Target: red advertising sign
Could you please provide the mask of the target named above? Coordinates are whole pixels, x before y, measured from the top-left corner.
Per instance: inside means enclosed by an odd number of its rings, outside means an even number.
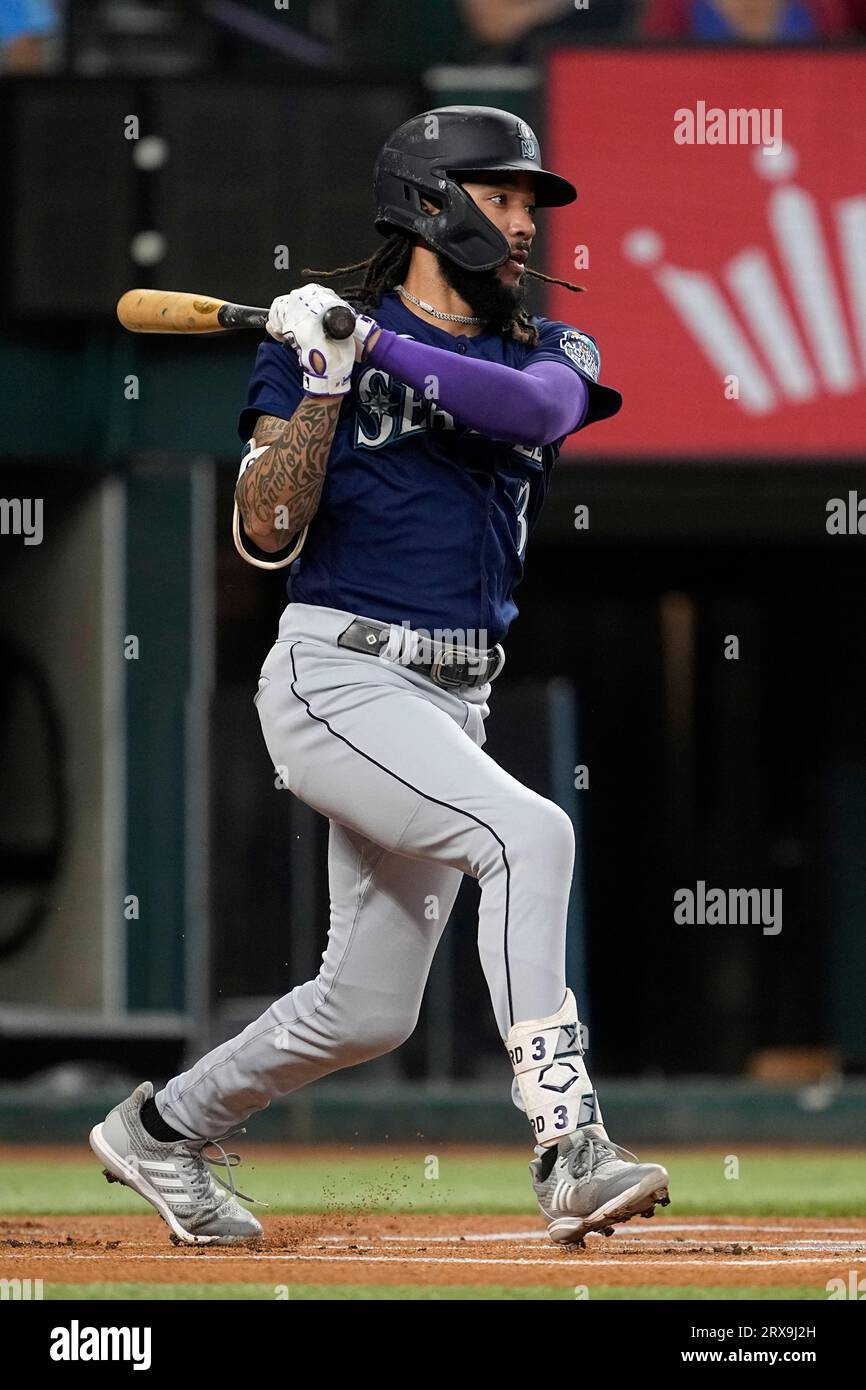
[[[746,456],[802,457],[866,456],[866,57],[848,51],[572,51],[558,52],[550,61],[544,165],[572,179],[581,195],[573,206],[547,214],[548,269],[556,276],[586,286],[585,296],[554,288],[547,311],[596,337],[601,351],[603,380],[623,391],[621,414],[567,444],[563,454],[679,457]]]

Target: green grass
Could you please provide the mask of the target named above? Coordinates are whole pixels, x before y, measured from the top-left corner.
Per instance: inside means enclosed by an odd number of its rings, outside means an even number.
[[[290,1301],[575,1301],[572,1287],[513,1286],[348,1285],[291,1285],[287,1286]],[[275,1301],[275,1285],[255,1283],[221,1283],[198,1285],[139,1283],[45,1284],[45,1301],[203,1301],[226,1300]],[[824,1289],[782,1286],[741,1288],[684,1286],[670,1287],[647,1285],[624,1287],[602,1285],[591,1287],[589,1301],[753,1301],[827,1301]]]
[[[353,1210],[482,1214],[524,1217],[536,1214],[525,1162],[517,1155],[491,1151],[476,1156],[440,1156],[438,1180],[425,1180],[423,1158],[398,1158],[383,1150],[382,1157],[354,1156],[348,1146],[339,1163],[308,1157],[276,1161],[265,1159],[245,1164],[236,1178],[241,1189],[270,1204],[270,1214],[322,1212],[347,1207]],[[742,1154],[738,1180],[725,1179],[725,1155],[680,1151],[670,1154],[652,1149],[640,1156],[665,1163],[671,1174],[672,1205],[663,1212],[667,1219],[683,1215],[861,1217],[866,1215],[865,1153],[848,1150],[836,1153]],[[85,1156],[64,1162],[29,1161],[0,1163],[0,1215],[58,1215],[143,1212],[147,1208],[131,1191],[104,1182],[96,1161]]]
[[[239,1186],[270,1204],[268,1215],[354,1210],[455,1214],[498,1213],[504,1229],[521,1229],[538,1221],[523,1157],[497,1150],[451,1156],[447,1151],[439,1156],[439,1179],[426,1180],[423,1157],[400,1157],[396,1146],[379,1157],[347,1151],[335,1162],[332,1157],[258,1158],[243,1165]],[[661,1219],[692,1215],[740,1217],[752,1220],[767,1216],[832,1216],[853,1219],[866,1216],[863,1152],[742,1153],[737,1180],[725,1179],[725,1155],[680,1150],[669,1154],[654,1150],[641,1155],[665,1163],[671,1173],[673,1202]],[[148,1207],[130,1191],[104,1182],[97,1163],[84,1155],[64,1161],[0,1162],[0,1216],[147,1213]],[[286,1284],[290,1301],[575,1301],[575,1283],[564,1284],[553,1270],[548,1286],[456,1285]],[[166,1284],[143,1282],[73,1284],[45,1281],[45,1299],[56,1301],[276,1301],[276,1285],[263,1283]],[[590,1284],[588,1301],[826,1301],[823,1280],[810,1287],[744,1285],[740,1287],[644,1284],[628,1287]]]

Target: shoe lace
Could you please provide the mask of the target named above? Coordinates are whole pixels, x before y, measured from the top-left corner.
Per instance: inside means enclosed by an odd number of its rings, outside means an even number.
[[[270,1205],[242,1192],[235,1185],[232,1170],[242,1162],[241,1156],[233,1152],[227,1152],[219,1141],[211,1139],[193,1141],[185,1146],[189,1159],[189,1165],[185,1164],[194,1196],[198,1199],[204,1198],[212,1184],[216,1183],[234,1197],[239,1197],[248,1202],[265,1207]],[[226,1183],[216,1172],[210,1171],[217,1167],[225,1168],[228,1179]],[[245,1127],[222,1137],[226,1139],[246,1132]],[[217,1156],[211,1156],[204,1152],[209,1147],[219,1151]]]
[[[584,1173],[591,1173],[597,1168],[618,1158],[639,1162],[634,1154],[609,1140],[590,1135],[582,1135],[574,1141],[572,1149],[568,1153],[565,1160],[565,1166],[571,1176],[577,1177]]]

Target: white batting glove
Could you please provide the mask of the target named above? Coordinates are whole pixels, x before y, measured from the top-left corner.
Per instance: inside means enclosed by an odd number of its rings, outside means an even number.
[[[355,359],[355,346],[353,336],[343,340],[330,339],[325,333],[322,320],[326,310],[335,305],[346,305],[331,289],[314,284],[298,288],[286,295],[277,297],[270,306],[266,329],[271,336],[295,349],[303,372],[303,390],[309,395],[328,396],[347,394],[351,387],[351,374]]]
[[[366,348],[368,339],[380,326],[375,320],[366,315],[356,313],[356,320],[354,334],[354,339],[356,347],[355,356],[356,361],[362,362]]]

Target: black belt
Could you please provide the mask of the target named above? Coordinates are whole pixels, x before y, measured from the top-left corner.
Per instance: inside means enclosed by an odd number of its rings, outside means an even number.
[[[496,678],[504,666],[505,656],[502,647],[498,645],[490,650],[481,651],[461,645],[438,642],[408,629],[397,629],[406,633],[403,652],[388,659],[425,675],[441,688],[477,688]],[[337,646],[382,657],[392,635],[392,625],[357,618],[337,637]],[[407,660],[413,637],[419,648],[419,657]]]

